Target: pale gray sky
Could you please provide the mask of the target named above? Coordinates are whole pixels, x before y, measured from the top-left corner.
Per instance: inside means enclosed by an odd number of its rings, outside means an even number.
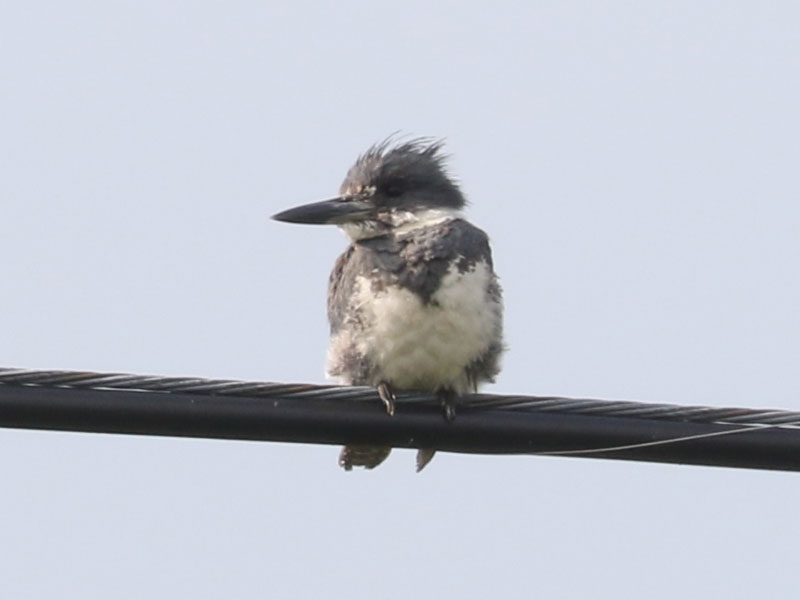
[[[500,380],[488,391],[800,409],[800,182],[800,42],[797,3],[694,2],[290,3],[250,2],[11,2],[0,5],[0,252],[5,257],[0,298],[0,366],[119,371],[263,380],[321,382],[326,340],[324,298],[329,268],[346,242],[336,229],[293,227],[266,219],[279,209],[331,196],[359,151],[394,131],[447,137],[454,170],[472,202],[468,216],[490,233],[506,297],[509,351]],[[398,451],[377,471],[343,473],[334,447],[0,430],[3,491],[0,495],[0,589],[4,598],[463,598],[788,597],[797,587],[798,475],[581,459],[442,455],[417,476],[411,451]]]

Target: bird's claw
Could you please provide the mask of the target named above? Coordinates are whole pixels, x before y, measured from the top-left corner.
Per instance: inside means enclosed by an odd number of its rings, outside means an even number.
[[[378,394],[384,405],[387,413],[391,416],[394,416],[395,412],[395,403],[396,397],[388,383],[382,381],[377,387]]]
[[[438,394],[443,411],[444,417],[447,422],[454,422],[456,415],[456,402],[458,397],[456,393],[451,390],[440,390]]]

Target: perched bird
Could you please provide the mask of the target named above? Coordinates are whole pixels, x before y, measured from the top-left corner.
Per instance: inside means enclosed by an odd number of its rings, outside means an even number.
[[[344,384],[376,387],[389,415],[395,414],[395,391],[435,392],[442,402],[445,418],[453,420],[458,396],[475,391],[480,383],[495,380],[503,347],[501,290],[494,272],[488,236],[460,216],[467,200],[447,171],[441,142],[424,137],[400,143],[389,139],[366,150],[349,170],[336,198],[286,210],[273,216],[276,220],[294,223],[338,225],[350,239],[350,245],[338,259],[330,276],[327,306],[331,334],[326,373]],[[347,445],[338,460],[346,471],[357,465],[372,469],[388,457],[391,447]],[[416,470],[420,470],[433,458],[434,449],[419,449]]]

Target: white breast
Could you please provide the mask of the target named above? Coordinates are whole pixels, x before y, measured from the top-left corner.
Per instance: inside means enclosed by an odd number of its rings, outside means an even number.
[[[452,387],[458,394],[471,391],[465,368],[484,353],[500,330],[501,307],[487,292],[492,276],[489,266],[484,262],[479,262],[462,274],[454,265],[441,281],[440,287],[426,305],[418,295],[402,287],[392,286],[378,293],[374,292],[367,277],[358,279],[354,303],[361,315],[360,331],[342,331],[340,339],[331,340],[331,353],[340,343],[355,343],[359,352],[377,365],[382,378],[400,389],[435,389],[442,386]]]

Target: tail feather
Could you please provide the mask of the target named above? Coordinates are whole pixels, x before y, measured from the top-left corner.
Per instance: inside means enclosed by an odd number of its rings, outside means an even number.
[[[391,446],[348,445],[343,447],[339,457],[339,465],[349,472],[354,467],[363,467],[367,469],[372,469],[381,464],[389,455],[391,451]]]
[[[436,452],[436,449],[424,448],[418,449],[416,464],[416,471],[419,472],[432,460]]]

